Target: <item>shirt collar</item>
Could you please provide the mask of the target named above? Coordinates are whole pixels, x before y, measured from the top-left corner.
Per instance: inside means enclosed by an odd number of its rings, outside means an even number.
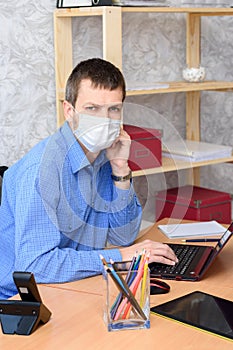
[[[85,167],[91,165],[99,167],[100,166],[106,162],[106,151],[104,150],[100,153],[93,164],[90,163],[83,150],[79,143],[75,137],[67,121],[62,125],[62,126],[60,130],[68,149],[67,156],[70,162],[73,173],[75,173]]]

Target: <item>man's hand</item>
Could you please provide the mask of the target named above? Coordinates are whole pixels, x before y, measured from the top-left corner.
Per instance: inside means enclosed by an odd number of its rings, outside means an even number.
[[[161,263],[169,265],[176,265],[174,264],[178,262],[178,260],[174,252],[167,244],[156,242],[149,240],[145,240],[145,241],[135,244],[129,247],[121,248],[119,248],[120,252],[122,256],[122,261],[127,261],[132,260],[133,256],[134,256],[135,252],[141,253],[145,248],[146,252],[150,254],[149,259],[149,263],[154,262]]]
[[[124,176],[128,175],[129,171],[128,162],[129,155],[131,142],[130,136],[121,128],[120,134],[114,142],[111,147],[108,148],[106,153],[107,157],[110,161],[112,169],[113,174],[117,176]]]

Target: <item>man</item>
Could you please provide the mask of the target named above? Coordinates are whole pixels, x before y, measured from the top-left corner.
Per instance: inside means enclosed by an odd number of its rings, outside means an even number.
[[[1,238],[0,251],[0,298],[8,298],[17,292],[12,277],[13,271],[32,271],[38,283],[62,283],[100,274],[103,268],[99,253],[107,260],[123,261],[131,259],[135,252],[144,248],[150,252],[150,260],[172,264],[177,260],[173,252],[167,245],[148,241],[132,245],[138,233],[141,219],[141,207],[134,192],[128,161],[130,146],[130,137],[121,127],[122,104],[125,97],[125,83],[122,74],[114,65],[101,59],[91,59],[82,62],[75,67],[67,82],[64,109],[65,123],[55,134],[40,142],[19,161],[7,170],[4,176],[0,214],[0,234]],[[117,248],[105,249],[109,243]]]

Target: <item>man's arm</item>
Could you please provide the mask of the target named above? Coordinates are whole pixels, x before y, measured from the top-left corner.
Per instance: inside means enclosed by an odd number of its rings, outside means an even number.
[[[48,214],[48,208],[52,209],[53,203],[49,203],[45,204],[35,186],[35,178],[37,177],[32,175],[34,169],[29,169],[21,179],[20,183],[17,188],[17,194],[13,209],[15,218],[15,258],[14,269],[24,271],[32,271],[39,283],[50,283],[71,281],[102,273],[103,268],[102,263],[99,257],[100,252],[108,261],[111,258],[117,261],[121,260],[121,255],[116,248],[110,251],[101,249],[97,250],[81,246],[78,242],[71,239],[61,232]]]
[[[109,216],[110,227],[109,242],[115,245],[126,246],[130,245],[134,242],[138,235],[140,227],[142,215],[142,210],[141,205],[134,191],[133,184],[131,183],[129,190],[121,190],[115,187],[114,189],[117,195],[116,194],[117,199],[112,202],[111,207],[111,213]]]

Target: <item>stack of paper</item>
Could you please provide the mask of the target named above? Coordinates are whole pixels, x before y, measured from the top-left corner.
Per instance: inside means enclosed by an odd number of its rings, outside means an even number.
[[[136,82],[129,83],[127,81],[127,90],[149,90],[162,89],[169,88],[169,84],[160,83],[154,82],[156,83],[148,82],[134,83]]]
[[[163,145],[163,156],[175,159],[185,160],[193,162],[205,161],[210,160],[222,158],[227,158],[232,156],[232,146],[227,146],[208,143],[188,140],[180,140],[178,141],[166,141]]]
[[[214,221],[207,221],[191,223],[176,224],[158,225],[158,227],[169,239],[176,238],[191,237],[200,236],[204,237],[209,236],[222,235],[226,230],[226,228],[217,222],[213,220]]]
[[[166,0],[112,0],[112,4],[114,5],[123,6],[133,6],[137,7],[149,6],[154,7],[152,6],[165,7],[170,6],[170,1]]]
[[[196,7],[231,7],[232,3],[232,1],[226,0],[191,0],[193,1],[182,0],[181,2],[181,6]]]

